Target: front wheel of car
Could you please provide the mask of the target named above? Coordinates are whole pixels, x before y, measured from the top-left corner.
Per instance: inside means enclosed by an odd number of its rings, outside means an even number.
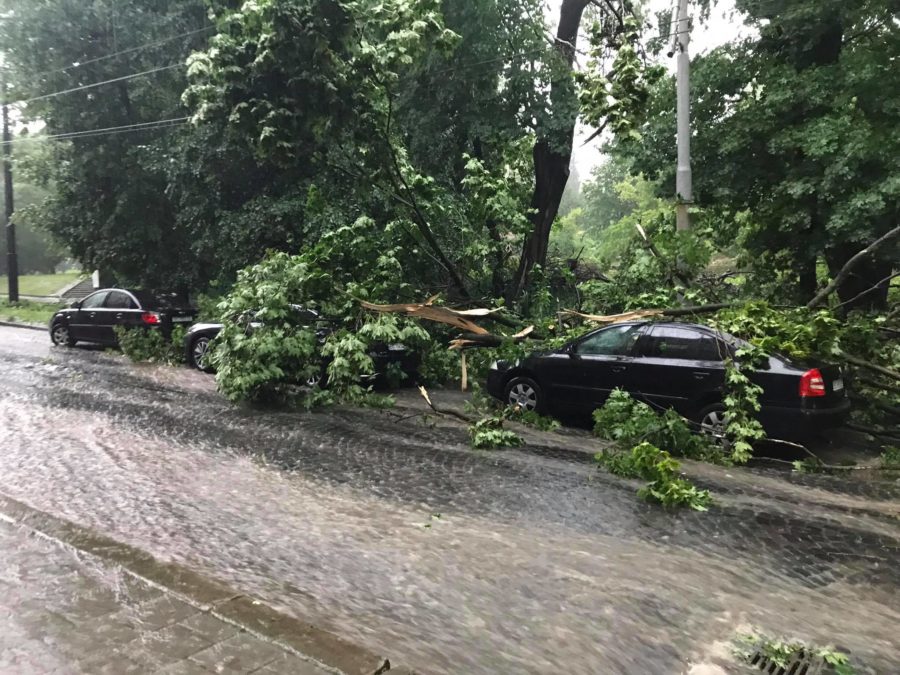
[[[545,410],[545,403],[543,394],[539,385],[532,379],[528,377],[520,376],[511,379],[507,384],[505,390],[505,401],[508,405],[518,407],[526,411],[533,411],[541,413]]]
[[[60,346],[73,347],[76,342],[71,336],[68,326],[62,323],[55,323],[51,329],[51,341],[56,346]]]
[[[204,360],[209,351],[210,343],[210,338],[202,336],[192,342],[190,352],[191,365],[197,369],[207,373],[214,372],[212,368],[204,362]]]
[[[726,442],[726,432],[727,428],[726,411],[725,406],[719,402],[705,407],[699,412],[698,419],[701,433],[707,436],[716,443],[724,445]]]

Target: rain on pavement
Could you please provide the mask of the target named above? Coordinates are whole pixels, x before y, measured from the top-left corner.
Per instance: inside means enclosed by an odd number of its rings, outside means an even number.
[[[754,625],[768,633],[839,645],[876,672],[898,672],[900,614],[900,524],[897,483],[853,483],[852,491],[832,477],[782,478],[771,470],[710,469],[707,476],[719,502],[708,514],[664,510],[636,500],[633,487],[561,454],[520,451],[480,452],[469,450],[464,427],[371,411],[336,410],[309,414],[233,407],[217,395],[212,377],[191,370],[138,366],[97,350],[51,348],[46,333],[0,326],[0,492],[226,582],[273,605],[428,673],[677,673],[722,654],[739,633]]]

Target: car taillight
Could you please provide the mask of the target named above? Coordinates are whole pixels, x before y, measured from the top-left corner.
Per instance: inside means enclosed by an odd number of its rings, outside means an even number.
[[[824,380],[821,373],[818,368],[813,368],[804,373],[801,377],[799,391],[800,397],[821,397],[826,395],[826,389]]]
[[[144,323],[148,325],[158,325],[160,322],[160,314],[153,312],[146,312],[142,314],[141,318]]]

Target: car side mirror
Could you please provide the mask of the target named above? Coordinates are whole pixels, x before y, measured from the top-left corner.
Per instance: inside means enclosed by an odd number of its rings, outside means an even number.
[[[70,307],[76,309],[80,309],[82,304],[82,300],[75,300],[75,301],[71,303]]]

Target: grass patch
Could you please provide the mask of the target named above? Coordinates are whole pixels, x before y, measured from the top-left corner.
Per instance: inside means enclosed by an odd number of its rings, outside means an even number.
[[[67,272],[58,274],[38,274],[20,275],[19,280],[19,292],[23,295],[49,296],[55,294],[84,275],[79,272]],[[8,289],[8,278],[4,275],[0,275],[0,294],[6,296]]]
[[[51,303],[42,303],[27,301],[21,301],[15,304],[10,304],[4,299],[0,299],[0,320],[33,323],[47,324],[52,316],[62,305]]]

